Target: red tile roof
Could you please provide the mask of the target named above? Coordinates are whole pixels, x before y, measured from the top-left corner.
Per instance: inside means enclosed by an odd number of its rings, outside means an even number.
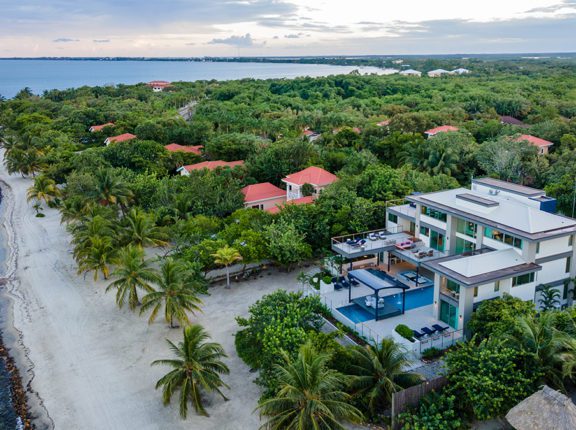
[[[385,121],[378,122],[376,125],[380,127],[388,126],[390,124],[390,120],[383,120]]]
[[[264,210],[270,213],[275,214],[279,212],[287,205],[293,204],[294,205],[299,205],[310,204],[314,202],[316,197],[312,196],[308,196],[297,199],[294,199],[286,202],[285,204],[281,205],[277,205],[273,207]]]
[[[241,191],[244,195],[244,200],[246,203],[275,198],[284,197],[286,196],[286,191],[283,190],[268,182],[245,186]]]
[[[204,169],[213,170],[219,167],[224,167],[233,168],[244,164],[243,160],[228,162],[220,160],[214,161],[207,161],[191,165],[183,166],[185,170],[189,171],[196,170],[200,170]]]
[[[431,129],[427,130],[423,133],[430,135],[434,135],[438,133],[444,132],[448,132],[459,131],[459,128],[453,126],[447,125],[443,125],[445,126],[441,126]]]
[[[100,125],[95,125],[90,127],[90,131],[92,132],[96,132],[100,131],[106,127],[113,127],[115,124],[111,122],[108,123]]]
[[[515,139],[515,141],[526,141],[535,146],[540,147],[548,147],[553,145],[553,142],[548,141],[531,135],[524,134]]]
[[[167,81],[152,81],[147,84],[147,85],[153,87],[166,87],[171,86],[171,83]]]
[[[308,129],[309,130],[304,130],[302,134],[305,136],[313,136],[317,135],[317,133],[313,131]]]
[[[170,152],[180,152],[193,153],[197,155],[201,155],[201,150],[204,149],[202,145],[193,146],[189,146],[181,145],[175,143],[171,143],[171,144],[165,146],[165,149],[169,151]]]
[[[283,179],[284,182],[288,182],[293,184],[300,185],[307,183],[318,186],[323,186],[331,184],[338,180],[337,176],[323,169],[318,167],[313,166],[305,169],[299,172],[288,175]]]
[[[125,133],[117,136],[109,137],[107,140],[111,143],[117,143],[131,140],[137,138],[137,136],[133,134],[129,133]]]

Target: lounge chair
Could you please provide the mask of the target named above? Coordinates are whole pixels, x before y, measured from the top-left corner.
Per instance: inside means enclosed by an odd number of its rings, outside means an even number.
[[[339,283],[334,283],[334,288],[337,292],[338,291],[342,290],[343,286]]]
[[[359,239],[348,239],[347,241],[346,239],[346,244],[351,245],[349,246],[353,246],[356,245],[359,241]]]
[[[349,282],[345,279],[342,279],[340,282],[340,283],[344,288],[349,289],[351,286]]]
[[[386,232],[382,231],[381,230],[378,234],[379,238],[383,240],[386,240],[387,239]]]
[[[432,327],[434,329],[438,332],[440,333],[444,332],[444,331],[449,329],[449,327],[448,326],[444,326],[444,327],[437,324],[433,324]]]
[[[354,287],[358,287],[360,284],[357,280],[353,278],[349,278],[349,280],[350,284]]]
[[[435,332],[436,331],[427,327],[423,327],[422,329],[421,327],[421,331],[427,335],[428,336],[430,336],[434,334]]]
[[[424,334],[416,330],[413,330],[413,335],[416,339],[420,340],[419,339],[425,336]]]
[[[395,247],[400,250],[408,250],[413,248],[414,247],[414,243],[412,241],[408,240],[407,241],[401,242],[395,244]]]
[[[374,296],[366,296],[365,301],[366,306],[371,307],[375,307],[375,300]]]
[[[429,257],[435,256],[434,255],[434,250],[432,249],[430,249],[427,254]]]
[[[374,233],[370,233],[369,235],[368,233],[368,239],[372,241],[375,241],[379,239],[379,238],[378,234]]]

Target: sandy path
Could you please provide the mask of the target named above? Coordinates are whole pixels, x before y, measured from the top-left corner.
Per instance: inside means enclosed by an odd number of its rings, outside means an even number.
[[[17,269],[9,286],[14,298],[14,325],[21,335],[29,360],[26,368],[34,375],[31,386],[42,400],[56,429],[108,430],[151,429],[179,429],[226,430],[257,429],[259,418],[252,413],[259,395],[258,389],[252,382],[255,376],[235,355],[233,334],[237,328],[234,317],[247,312],[247,307],[263,295],[279,288],[297,289],[296,273],[265,276],[255,281],[234,285],[230,291],[218,286],[210,290],[211,296],[205,297],[204,313],[196,318],[225,349],[230,356],[228,363],[232,374],[224,380],[231,386],[229,403],[216,398],[208,408],[211,418],[197,417],[193,412],[185,422],[179,419],[177,407],[163,408],[160,393],[154,390],[155,381],[165,372],[163,368],[149,366],[154,359],[169,357],[165,337],[177,341],[182,337],[180,330],[170,330],[162,321],[149,326],[143,318],[115,307],[113,294],[104,295],[105,282],[92,282],[91,275],[85,278],[76,275],[66,231],[60,224],[58,211],[47,209],[45,218],[35,218],[33,208],[25,201],[25,193],[32,180],[9,175],[0,166],[0,178],[11,190],[13,197],[12,225],[15,235]],[[49,419],[38,423],[40,428],[50,428]],[[10,199],[10,190],[6,189],[5,198]]]

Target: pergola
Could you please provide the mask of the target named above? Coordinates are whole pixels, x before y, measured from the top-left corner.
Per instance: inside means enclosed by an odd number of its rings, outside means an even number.
[[[384,272],[372,269],[359,269],[348,272],[348,276],[351,280],[355,280],[374,291],[375,303],[375,307],[367,306],[361,299],[368,296],[362,296],[359,301],[358,298],[352,300],[352,288],[349,288],[349,303],[353,302],[369,312],[374,314],[376,320],[393,316],[405,313],[405,291],[410,288],[400,283],[394,278]],[[381,306],[378,299],[380,299],[379,292],[383,290],[388,290],[391,289],[402,289],[402,307],[401,311],[385,302]],[[384,311],[381,318],[380,310]]]

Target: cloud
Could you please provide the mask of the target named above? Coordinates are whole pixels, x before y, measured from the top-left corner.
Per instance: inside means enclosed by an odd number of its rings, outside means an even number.
[[[112,41],[109,39],[95,39],[94,38],[93,43],[99,43],[97,44],[105,43],[109,43]]]
[[[79,42],[79,39],[78,39],[62,37],[53,40],[53,43],[64,43]]]
[[[239,36],[235,35],[225,38],[216,38],[211,40],[208,44],[220,44],[238,47],[250,47],[263,46],[263,44],[256,44],[250,33],[248,33],[243,36]]]
[[[284,35],[284,38],[291,39],[298,39],[306,35],[302,32],[299,33],[295,34],[288,34]]]

